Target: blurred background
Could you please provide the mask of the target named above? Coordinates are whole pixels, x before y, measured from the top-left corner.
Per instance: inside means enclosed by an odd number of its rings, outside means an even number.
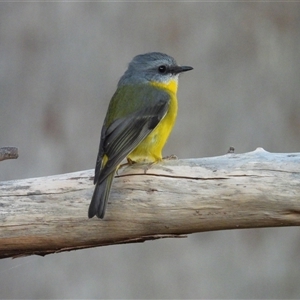
[[[300,152],[300,3],[176,2],[137,2],[25,3],[0,3],[0,147],[15,146],[19,148],[19,159],[3,161],[0,165],[0,181],[51,175],[95,168],[100,132],[108,104],[118,81],[134,55],[152,51],[164,52],[174,57],[179,64],[193,66],[194,70],[181,76],[179,88],[179,113],[176,125],[165,149],[164,155],[175,154],[181,158],[193,158],[222,155],[233,145],[236,153],[252,151],[259,147],[271,152]],[[194,234],[185,239],[161,240],[132,245],[111,246],[41,257],[33,257],[0,260],[0,298],[300,298],[300,229],[291,227],[250,230],[236,230]]]

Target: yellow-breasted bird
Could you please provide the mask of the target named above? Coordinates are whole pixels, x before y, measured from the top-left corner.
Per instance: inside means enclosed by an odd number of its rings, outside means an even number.
[[[128,162],[147,163],[152,163],[162,161],[162,150],[167,140],[175,122],[177,114],[177,91],[179,74],[186,71],[194,69],[188,66],[179,66],[172,57],[162,53],[157,52],[153,52],[135,56],[129,64],[128,68],[124,74],[120,79],[115,93],[111,99],[101,133],[99,150],[96,163],[94,180],[95,188],[89,208],[88,217],[91,218],[95,215],[100,218],[104,217],[106,207],[110,192],[112,182],[115,174],[122,160],[127,157]]]

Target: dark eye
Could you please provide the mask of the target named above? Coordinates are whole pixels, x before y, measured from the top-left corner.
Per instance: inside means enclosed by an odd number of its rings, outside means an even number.
[[[165,74],[167,70],[167,67],[164,65],[162,65],[158,67],[158,72],[162,74]]]

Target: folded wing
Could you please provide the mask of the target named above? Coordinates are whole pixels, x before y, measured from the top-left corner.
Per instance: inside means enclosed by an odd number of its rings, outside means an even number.
[[[117,119],[107,127],[103,126],[101,136],[99,151],[96,164],[94,183],[100,183],[111,173],[116,169],[123,159],[137,147],[141,143],[143,139],[147,137],[165,116],[168,110],[170,101],[169,97],[166,93],[162,93],[160,99],[142,109],[136,111],[125,117]]]

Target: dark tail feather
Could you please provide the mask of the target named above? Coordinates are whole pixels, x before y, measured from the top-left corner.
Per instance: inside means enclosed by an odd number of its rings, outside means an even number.
[[[103,219],[105,214],[105,211],[109,196],[112,183],[115,173],[116,172],[112,172],[107,178],[103,180],[100,184],[96,183],[95,189],[92,198],[89,208],[88,213],[88,217],[91,218],[95,216],[95,215],[99,218]]]

